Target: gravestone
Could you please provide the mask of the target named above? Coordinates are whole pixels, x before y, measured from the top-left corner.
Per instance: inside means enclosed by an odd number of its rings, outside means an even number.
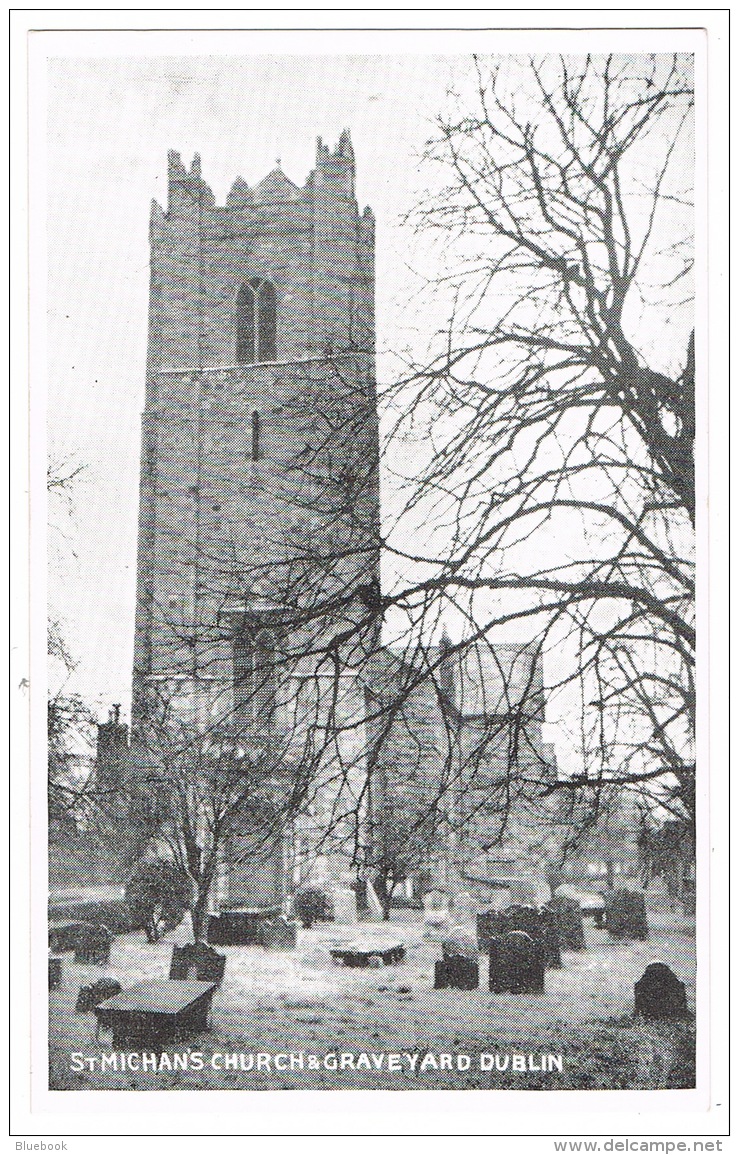
[[[79,939],[95,929],[94,924],[79,920],[71,921],[54,921],[50,922],[48,931],[49,937],[48,941],[49,949],[56,953],[61,953],[75,950]]]
[[[85,1013],[92,1010],[103,1002],[121,992],[122,988],[120,983],[111,978],[102,978],[95,983],[81,987],[79,993],[75,1009],[79,1013]]]
[[[555,913],[546,906],[539,909],[539,923],[545,954],[546,967],[558,969],[562,967],[560,944],[556,918]]]
[[[463,926],[454,926],[447,934],[442,942],[442,953],[444,959],[458,957],[477,960],[478,953],[477,939],[473,932]]]
[[[561,967],[561,957],[556,929],[550,914],[544,913],[530,904],[514,904],[502,911],[501,933],[522,931],[541,944],[544,952],[546,966],[557,968]]]
[[[511,931],[500,937],[494,938],[490,945],[489,980],[489,990],[494,993],[541,993],[544,989],[545,956],[542,944],[523,931]]]
[[[347,887],[332,887],[331,893],[333,908],[334,921],[341,924],[354,924],[358,921],[357,912],[357,901],[355,891]]]
[[[109,929],[103,925],[91,926],[79,932],[75,943],[74,956],[75,962],[103,966],[108,964],[110,957],[110,949],[113,937]]]
[[[676,1019],[688,1017],[688,1009],[685,984],[679,980],[669,966],[656,960],[647,966],[641,979],[634,985],[635,1013],[649,1019]]]
[[[642,892],[621,888],[607,894],[605,900],[605,922],[607,931],[612,938],[646,941],[649,935],[644,896]]]
[[[477,959],[473,959],[463,956],[445,956],[444,960],[435,962],[435,978],[434,989],[476,990],[479,986],[479,965]]]
[[[462,892],[455,896],[451,905],[450,916],[452,923],[456,926],[474,926],[477,912],[477,905],[471,894],[467,892]]]
[[[202,941],[181,946],[174,945],[169,974],[169,980],[194,980],[204,982],[212,982],[220,985],[224,976],[226,957]]]
[[[50,957],[48,960],[48,986],[49,990],[57,989],[61,985],[62,979],[62,959],[58,957]]]
[[[297,922],[289,920],[286,916],[282,915],[262,924],[261,931],[262,944],[265,949],[284,950],[294,949],[297,944]]]
[[[582,914],[579,902],[565,895],[555,894],[548,904],[548,908],[553,912],[560,946],[564,950],[580,951],[586,949]]]
[[[535,934],[540,931],[539,917],[537,908],[531,904],[513,903],[502,911],[506,931],[521,931]]]
[[[477,915],[476,921],[478,946],[480,953],[489,953],[491,942],[493,938],[505,933],[504,922],[502,912],[495,910],[490,910]]]
[[[94,1008],[100,1029],[113,1031],[113,1048],[160,1049],[168,1042],[208,1030],[210,1013],[215,984],[193,980],[149,980],[140,983],[105,1000]]]
[[[424,938],[440,941],[445,937],[450,925],[449,914],[449,904],[447,895],[437,889],[433,889],[423,896],[424,916]]]
[[[281,912],[280,906],[265,908],[225,908],[217,915],[210,915],[207,935],[209,943],[216,945],[261,945],[261,927],[264,922],[276,918]]]
[[[335,945],[329,950],[334,964],[350,967],[378,967],[388,965],[395,965],[403,961],[405,957],[405,948],[402,941],[395,939],[380,940],[369,938],[356,940],[342,945]]]

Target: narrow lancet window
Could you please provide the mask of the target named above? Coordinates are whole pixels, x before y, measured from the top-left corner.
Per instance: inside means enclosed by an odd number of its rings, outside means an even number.
[[[252,413],[252,461],[258,461],[260,458],[261,445],[260,447],[260,417],[258,412]]]
[[[238,363],[251,364],[276,360],[276,296],[274,286],[268,281],[253,277],[250,281],[241,285],[237,295],[236,310],[236,358]]]

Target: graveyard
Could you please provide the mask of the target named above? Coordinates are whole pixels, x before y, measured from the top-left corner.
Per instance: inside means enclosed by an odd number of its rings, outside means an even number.
[[[694,921],[655,903],[648,905],[649,937],[645,940],[616,938],[589,918],[584,919],[585,950],[561,950],[561,967],[546,966],[543,990],[518,993],[488,990],[488,954],[479,953],[479,988],[434,987],[443,950],[438,937],[429,938],[422,911],[393,910],[390,922],[370,920],[351,927],[328,921],[298,929],[295,949],[267,949],[260,945],[227,945],[216,948],[225,961],[222,982],[214,988],[208,1025],[165,1048],[169,1058],[142,1071],[123,1064],[101,1070],[101,1057],[116,1052],[109,1035],[96,1035],[96,1014],[74,1010],[81,987],[112,977],[125,991],[139,984],[167,985],[174,949],[192,941],[188,920],[153,944],[139,930],[114,937],[108,963],[76,962],[72,954],[63,955],[61,984],[50,991],[50,1088],[55,1089],[437,1089],[649,1089],[693,1086],[693,1015],[669,1021],[634,1015],[634,986],[654,959],[666,964],[685,985],[690,1012],[694,1011]]]

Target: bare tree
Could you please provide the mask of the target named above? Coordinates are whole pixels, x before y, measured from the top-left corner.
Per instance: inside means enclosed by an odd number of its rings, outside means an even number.
[[[231,866],[247,863],[255,871],[276,852],[303,802],[301,770],[268,740],[258,741],[252,729],[234,724],[205,727],[197,725],[162,692],[156,704],[151,696],[149,714],[140,723],[134,755],[125,779],[98,791],[99,810],[120,825],[129,823],[161,847],[192,884],[192,921],[194,938],[202,938],[206,930],[206,918],[219,870],[227,850]]]
[[[690,883],[695,861],[695,831],[688,821],[676,819],[669,819],[658,824],[653,822],[645,826],[640,836],[639,843],[640,860],[645,884],[660,876],[664,879],[669,899],[673,905],[681,903],[686,913],[694,913],[695,887]]]
[[[87,703],[68,687],[77,666],[59,621],[49,620],[47,627],[47,653],[49,672],[49,691],[47,701],[47,748],[49,816],[52,828],[71,825],[84,816],[87,804],[86,790],[89,767],[84,764],[92,749],[94,717]],[[83,465],[70,460],[54,460],[47,464],[47,492],[49,499],[49,527],[63,538],[66,553],[73,552],[59,518],[60,510],[67,519],[73,512],[73,486],[84,471]]]
[[[68,692],[67,681],[75,667],[57,623],[51,622],[48,629],[48,657],[54,665],[62,670],[61,681],[47,699],[47,729],[48,795],[49,817],[52,828],[74,826],[78,820],[84,818],[88,807],[88,785],[89,767],[84,764],[85,758],[90,759],[94,721],[92,712],[80,695]]]
[[[388,601],[420,614],[430,604],[445,604],[467,621],[469,635],[494,638],[513,623],[535,634],[546,653],[550,698],[559,694],[565,712],[583,718],[582,771],[542,785],[548,790],[597,790],[613,783],[633,785],[660,803],[682,782],[682,804],[690,806],[694,761],[694,370],[691,267],[692,87],[688,57],[587,57],[510,60],[491,67],[477,60],[469,93],[458,95],[453,113],[439,118],[426,161],[439,178],[413,218],[422,238],[442,249],[430,287],[434,300],[449,300],[448,318],[428,359],[411,363],[391,396],[399,411],[394,434],[431,447],[420,476],[407,476],[409,500],[399,526],[423,519],[425,548],[409,552],[399,531],[387,543],[398,564],[415,568],[416,579],[388,592]]]

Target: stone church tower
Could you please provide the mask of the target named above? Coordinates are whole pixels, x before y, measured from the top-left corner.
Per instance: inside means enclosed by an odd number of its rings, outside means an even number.
[[[143,744],[156,705],[221,746],[230,735],[233,750],[262,763],[276,781],[286,765],[306,773],[306,760],[341,768],[339,788],[305,790],[307,820],[287,839],[281,835],[259,861],[233,835],[220,886],[220,900],[240,904],[275,901],[309,869],[312,824],[319,828],[330,812],[337,830],[361,793],[365,742],[360,663],[377,641],[379,487],[377,418],[374,370],[374,222],[371,210],[357,211],[353,148],[347,131],[331,151],[318,140],[316,166],[300,189],[277,167],[253,189],[237,178],[223,206],[217,206],[196,158],[188,172],[175,152],[169,155],[168,209],[152,203],[149,332],[146,397],[143,416],[132,724],[133,743]],[[341,874],[339,840],[323,847],[323,868]],[[330,724],[326,722],[323,697],[332,699]]]

